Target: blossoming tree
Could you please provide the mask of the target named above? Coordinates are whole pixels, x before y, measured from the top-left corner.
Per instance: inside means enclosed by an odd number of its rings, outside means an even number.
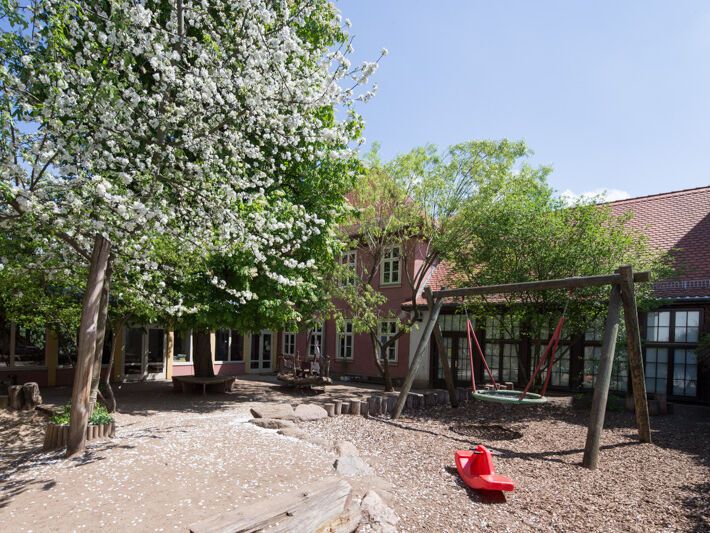
[[[135,282],[122,288],[175,316],[196,310],[168,294],[164,278],[182,280],[203,268],[206,279],[237,308],[262,297],[251,286],[224,279],[209,270],[214,255],[235,263],[251,262],[243,276],[272,280],[268,289],[298,287],[315,267],[311,253],[321,248],[340,207],[343,181],[354,168],[349,144],[358,134],[362,124],[352,109],[353,99],[369,99],[375,89],[365,92],[376,62],[353,68],[346,56],[351,44],[334,7],[324,0],[158,1],[65,2],[58,0],[38,0],[26,8],[11,0],[0,3],[0,17],[8,21],[0,43],[0,220],[5,228],[21,225],[52,239],[44,252],[68,263],[79,260],[87,266],[73,394],[68,456],[83,450],[92,368],[102,308],[107,305],[111,278],[126,275]],[[165,245],[184,254],[186,265],[161,261]],[[344,120],[336,120],[335,109],[351,109]],[[157,289],[146,295],[146,283],[158,279]]]

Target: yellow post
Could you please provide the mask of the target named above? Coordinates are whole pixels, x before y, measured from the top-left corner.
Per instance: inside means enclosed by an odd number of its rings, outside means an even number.
[[[47,370],[47,386],[56,386],[56,371],[58,363],[58,336],[53,332],[47,329],[47,334],[45,348],[45,355]]]

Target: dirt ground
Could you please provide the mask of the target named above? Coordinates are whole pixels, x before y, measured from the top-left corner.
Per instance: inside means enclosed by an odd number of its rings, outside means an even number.
[[[638,445],[633,417],[625,413],[608,413],[599,470],[592,472],[580,467],[588,414],[571,409],[566,398],[544,406],[524,409],[472,403],[458,409],[434,408],[397,420],[343,416],[300,425],[328,441],[351,440],[364,457],[395,489],[395,506],[402,531],[710,531],[710,410],[699,408],[676,409],[675,415],[652,418],[654,445]],[[202,396],[175,395],[165,382],[125,385],[120,389],[116,439],[90,445],[84,458],[67,462],[60,452],[41,452],[45,416],[35,413],[0,412],[0,531],[185,531],[191,523],[250,502],[292,490],[332,474],[334,452],[248,424],[250,406],[259,401],[324,402],[327,397],[290,395],[270,382],[238,380],[234,393]],[[481,442],[496,452],[496,472],[513,478],[517,488],[502,500],[472,491],[460,482],[453,460],[454,449],[470,449]],[[344,398],[369,392],[348,386],[331,387],[327,396]],[[61,405],[70,393],[66,389],[46,389],[45,400]]]

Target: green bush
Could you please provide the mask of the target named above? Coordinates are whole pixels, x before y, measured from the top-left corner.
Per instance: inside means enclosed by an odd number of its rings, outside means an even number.
[[[103,406],[97,402],[96,407],[93,413],[89,418],[88,423],[94,425],[100,425],[114,422],[114,418],[107,410],[105,406]],[[70,421],[71,401],[68,401],[63,407],[61,412],[53,415],[51,418],[51,422],[58,425],[68,425]]]

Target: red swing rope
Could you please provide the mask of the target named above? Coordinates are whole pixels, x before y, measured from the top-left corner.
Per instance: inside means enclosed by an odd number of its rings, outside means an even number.
[[[546,378],[541,392],[541,396],[544,396],[550,378],[555,355],[556,353],[566,313],[572,293],[574,289],[570,289],[568,295],[568,299],[565,305],[562,315],[542,357],[541,357],[535,370],[519,399],[523,400],[525,396],[534,382],[548,354],[551,349],[551,354]]]

